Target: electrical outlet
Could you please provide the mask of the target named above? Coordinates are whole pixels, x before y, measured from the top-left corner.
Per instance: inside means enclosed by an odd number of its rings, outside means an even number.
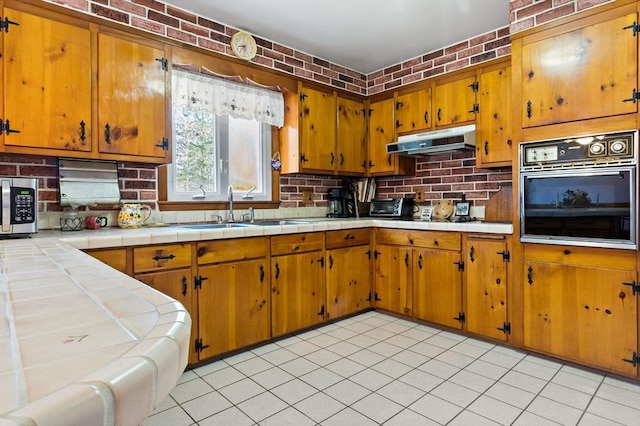
[[[303,191],[302,196],[302,200],[303,204],[312,204],[314,201],[313,196],[313,192],[311,191]]]
[[[415,202],[419,204],[425,202],[425,191],[422,189],[417,189],[415,193]]]

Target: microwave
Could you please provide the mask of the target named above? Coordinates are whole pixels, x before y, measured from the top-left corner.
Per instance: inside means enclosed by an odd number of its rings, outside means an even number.
[[[402,218],[410,217],[413,215],[414,205],[414,198],[376,198],[371,201],[370,206],[370,216],[375,217]]]
[[[0,176],[0,183],[1,192],[0,201],[0,236],[24,234],[29,234],[37,232],[38,193],[38,180],[34,178],[8,177]]]

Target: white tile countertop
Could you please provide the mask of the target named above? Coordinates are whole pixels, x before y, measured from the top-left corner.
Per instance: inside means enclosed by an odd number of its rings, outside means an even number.
[[[57,238],[34,238],[0,241],[0,425],[136,425],[148,416],[173,388],[187,365],[191,319],[181,304],[130,277],[114,270]]]
[[[187,364],[191,319],[182,304],[115,270],[79,250],[177,242],[371,227],[506,234],[514,232],[511,224],[474,222],[463,223],[427,222],[372,219],[334,219],[316,218],[269,226],[243,226],[224,228],[190,228],[178,225],[157,226],[134,229],[106,228],[76,232],[42,231],[30,238],[0,241],[0,426],[44,424],[59,425],[135,425],[144,419],[172,390]]]

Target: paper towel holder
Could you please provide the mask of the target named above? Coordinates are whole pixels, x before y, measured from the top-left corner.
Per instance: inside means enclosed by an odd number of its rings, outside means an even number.
[[[115,161],[91,160],[72,159],[60,158],[58,164],[59,202],[60,206],[70,206],[74,207],[81,206],[106,205],[114,206],[120,203],[120,195],[117,164]]]

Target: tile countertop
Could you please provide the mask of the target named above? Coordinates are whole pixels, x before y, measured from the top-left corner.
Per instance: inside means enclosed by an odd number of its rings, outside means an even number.
[[[73,232],[41,231],[30,239],[0,240],[0,425],[49,424],[82,425],[138,424],[165,398],[177,382],[187,364],[191,318],[181,304],[132,278],[118,272],[79,250],[149,244],[372,227],[426,230],[512,234],[512,224],[474,222],[458,223],[363,219],[328,220],[317,218],[295,224],[215,229],[191,229],[180,226],[148,227],[122,230],[117,228]]]

